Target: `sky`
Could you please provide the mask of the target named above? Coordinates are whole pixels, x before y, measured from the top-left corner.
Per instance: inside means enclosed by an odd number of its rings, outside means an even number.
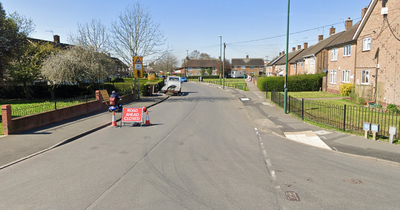
[[[239,58],[262,58],[269,61],[286,49],[286,39],[288,8],[288,1],[282,0],[249,0],[245,1],[229,0],[147,0],[143,1],[127,0],[66,0],[62,1],[46,0],[0,0],[7,14],[15,12],[33,20],[36,26],[32,38],[52,41],[55,34],[59,35],[61,43],[68,43],[69,34],[76,34],[78,24],[90,23],[92,19],[99,20],[107,27],[111,27],[111,22],[116,20],[117,16],[124,11],[127,6],[138,3],[147,8],[154,23],[159,24],[166,40],[165,49],[169,48],[179,61],[179,66],[184,58],[194,50],[211,55],[216,58],[220,57],[221,43],[226,43],[225,55],[226,59]],[[329,28],[335,27],[337,32],[344,30],[344,21],[350,17],[355,25],[361,18],[361,9],[369,5],[370,0],[339,0],[333,1],[311,0],[291,0],[289,18],[289,51],[293,48],[306,42],[310,46],[318,42],[318,35],[322,34],[326,39],[329,35]],[[144,63],[151,61],[155,57],[144,57]]]

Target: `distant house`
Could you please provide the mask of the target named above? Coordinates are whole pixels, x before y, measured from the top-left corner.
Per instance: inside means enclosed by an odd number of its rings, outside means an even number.
[[[205,70],[210,68],[212,70],[212,74],[210,75],[219,75],[219,71],[218,71],[220,67],[220,63],[218,59],[189,59],[191,60],[186,60],[183,67],[186,71],[187,76],[201,76],[201,72],[203,69],[204,73],[204,76],[207,76],[208,74],[209,73]]]
[[[328,64],[328,52],[326,46],[328,45],[343,33],[344,31],[339,32],[335,34],[335,28],[331,27],[329,32],[330,36],[324,40],[322,35],[318,35],[318,43],[309,47],[300,54],[294,61],[293,66],[295,63],[296,67],[300,66],[300,69],[297,69],[296,74],[316,74],[320,73],[327,72]]]
[[[264,60],[261,58],[249,58],[248,54],[246,57],[247,58],[233,58],[232,60],[232,64],[233,68],[232,71],[245,71],[247,75],[253,76],[254,75],[263,75],[264,73]]]
[[[340,93],[339,88],[340,85],[346,83],[354,83],[354,79],[356,58],[356,52],[357,40],[353,38],[356,31],[359,25],[359,22],[353,26],[353,21],[349,18],[345,23],[345,32],[343,33],[336,39],[326,46],[326,48],[328,51],[328,61],[327,84],[327,92],[338,94]]]
[[[286,74],[286,54],[283,52],[282,51],[283,56],[281,56],[281,58],[274,63],[275,72],[277,76],[285,76]],[[297,57],[303,50],[302,48],[301,50],[301,45],[298,45],[298,49],[297,50],[294,46],[292,49],[292,51],[287,54],[287,59],[288,63]],[[290,70],[290,66],[288,64],[288,75],[291,75],[289,74]]]
[[[275,75],[276,77],[275,67],[275,63],[280,59],[281,59],[281,57],[285,55],[285,54],[281,52],[280,51],[279,56],[278,56],[271,60],[266,66],[266,76],[268,76]]]
[[[356,56],[356,64],[354,78],[356,90],[359,96],[367,100],[371,100],[378,104],[386,105],[393,104],[400,105],[400,55],[399,51],[400,47],[400,13],[398,1],[378,0],[372,0],[367,8],[355,33],[352,39],[357,39]]]

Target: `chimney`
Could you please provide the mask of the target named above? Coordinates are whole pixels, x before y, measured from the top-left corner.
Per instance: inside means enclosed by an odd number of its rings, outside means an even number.
[[[281,54],[283,53],[279,52],[279,56],[283,55]]]
[[[58,44],[60,43],[60,36],[58,35],[54,35],[54,42]]]
[[[366,7],[362,9],[362,17],[360,18],[364,18],[364,17],[368,9],[367,7]]]
[[[332,26],[329,31],[329,36],[332,36],[330,35],[335,34],[335,28]]]
[[[301,49],[301,45],[297,45],[297,49],[300,50]]]
[[[307,49],[308,47],[308,43],[306,41],[304,44],[304,49]]]
[[[296,47],[292,47],[292,51],[295,51],[296,49]]]
[[[345,25],[345,29],[346,31],[350,29],[352,27],[353,23],[353,22],[350,18],[350,16],[347,21],[346,19]]]
[[[285,51],[282,51],[282,55],[285,55]]]
[[[323,35],[318,35],[318,42],[322,41],[323,39]]]
[[[249,57],[249,55],[246,55],[247,60]]]

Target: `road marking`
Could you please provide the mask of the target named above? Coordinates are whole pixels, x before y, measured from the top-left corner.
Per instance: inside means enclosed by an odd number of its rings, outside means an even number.
[[[284,135],[289,139],[298,142],[325,149],[331,150],[331,148],[322,141],[316,134],[311,131],[304,131],[302,132],[284,132]]]
[[[240,98],[241,101],[249,101],[251,99],[247,98]]]

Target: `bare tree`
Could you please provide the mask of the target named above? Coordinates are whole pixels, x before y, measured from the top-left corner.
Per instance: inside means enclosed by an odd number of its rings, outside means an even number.
[[[75,46],[67,50],[61,51],[50,56],[44,61],[43,66],[41,70],[42,75],[54,86],[61,83],[66,83],[70,84],[77,83],[79,85],[87,79],[93,82],[99,77],[104,77],[108,75],[108,70],[112,64],[112,62],[110,58],[104,54],[95,52],[93,49],[89,50],[79,46]]]
[[[192,53],[191,51],[189,58],[192,59],[200,59],[200,52],[196,50],[195,49]]]
[[[113,41],[112,42],[112,47],[119,57],[129,64],[133,64],[134,56],[142,56],[144,57],[158,53],[160,50],[160,46],[164,45],[165,41],[164,36],[160,29],[159,24],[153,23],[150,15],[146,8],[144,8],[138,3],[134,4],[134,5],[126,7],[125,11],[119,14],[116,21],[112,23],[111,29]]]
[[[93,19],[90,23],[82,24],[78,24],[77,34],[75,35],[70,35],[69,38],[70,42],[71,42],[75,45],[77,45],[82,46],[86,48],[88,47],[92,48],[95,52],[104,53],[108,53],[109,51],[109,36],[107,28],[102,24],[100,20],[95,20]]]
[[[178,63],[178,61],[176,57],[171,53],[169,52],[165,52],[163,55],[154,62],[151,65],[156,72],[162,71],[165,72],[172,72],[176,67]]]

